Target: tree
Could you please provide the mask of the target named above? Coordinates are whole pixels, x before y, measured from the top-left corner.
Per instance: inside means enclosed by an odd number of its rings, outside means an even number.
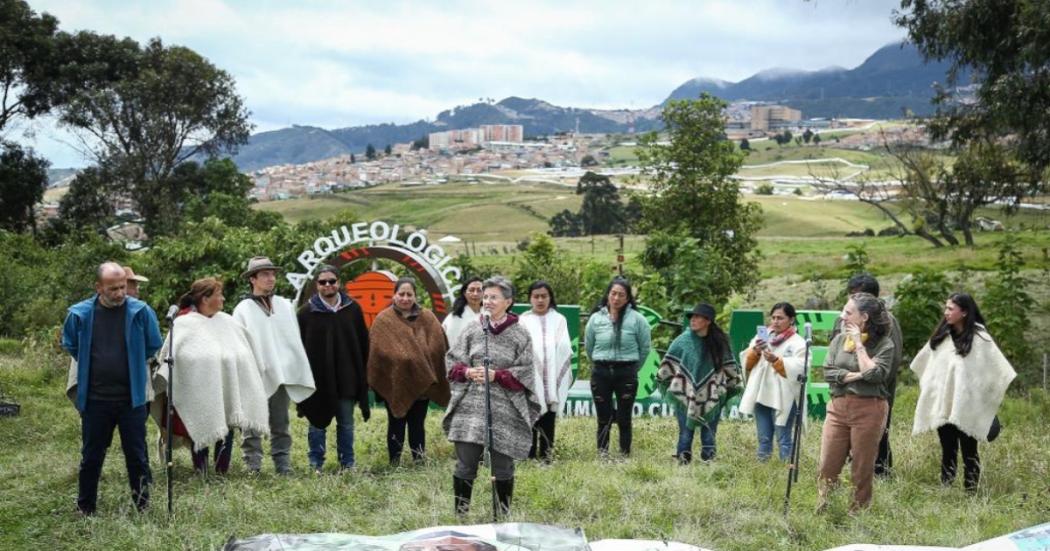
[[[822,139],[820,135],[818,134],[814,134],[812,139],[812,143],[815,145],[819,145],[821,143]]]
[[[147,233],[153,236],[173,231],[175,227],[164,215],[172,196],[164,185],[178,165],[196,156],[210,157],[225,152],[234,153],[239,145],[246,142],[252,126],[248,121],[249,114],[236,92],[233,78],[190,49],[177,46],[166,46],[158,39],[153,39],[143,48],[131,40],[83,32],[68,37],[63,44],[64,52],[73,58],[105,50],[106,63],[90,65],[72,72],[64,103],[59,110],[59,121],[80,136],[85,149],[100,165],[104,164],[119,188],[127,193],[144,219]]]
[[[928,127],[933,139],[949,138],[959,147],[979,139],[1003,140],[1016,150],[1018,160],[1031,166],[1034,174],[1042,174],[1050,164],[1050,96],[1046,92],[1050,87],[1050,27],[1050,3],[1036,0],[974,0],[969,2],[916,0],[901,0],[901,10],[894,12],[895,23],[907,30],[910,39],[927,59],[948,60],[951,64],[947,86],[940,89],[934,101],[938,107],[937,115]],[[952,88],[970,70],[977,76],[976,102],[959,102]],[[1035,188],[1041,180],[1037,179],[1028,183]]]
[[[815,135],[812,131],[811,129],[807,128],[802,135],[802,138],[805,143],[808,144],[810,143],[812,139]]]
[[[742,138],[739,144],[739,148],[743,151],[751,151],[751,149],[749,141],[747,138]]]
[[[581,216],[567,209],[564,210],[554,215],[549,222],[551,228],[550,232],[553,236],[566,237],[575,237],[583,235]]]
[[[355,164],[356,162],[355,154],[351,153],[350,158],[350,162],[351,164]]]
[[[598,174],[588,171],[580,179],[577,184],[576,193],[584,196],[579,213],[583,230],[585,235],[618,233],[624,231],[624,207],[616,187],[608,176]]]
[[[423,149],[429,149],[429,134],[425,134],[413,142],[412,141],[411,149],[412,151]]]
[[[599,164],[593,155],[587,154],[582,157],[580,161],[580,166],[585,168],[598,166]]]
[[[90,167],[80,172],[70,184],[67,192],[61,199],[59,205],[59,216],[56,229],[67,234],[74,231],[87,230],[97,233],[103,233],[115,220],[115,210],[112,197],[113,186],[110,175],[103,169],[98,167]]]
[[[735,291],[750,288],[758,277],[755,234],[761,226],[761,208],[756,204],[743,202],[736,179],[732,178],[742,164],[744,154],[730,141],[725,138],[722,112],[726,103],[705,93],[697,100],[679,100],[668,102],[662,114],[668,145],[661,144],[656,133],[650,133],[640,140],[639,160],[652,192],[643,202],[643,214],[640,225],[643,232],[662,232],[666,235],[692,237],[700,250],[695,254],[724,268],[728,289]],[[651,263],[646,266],[659,270],[668,268],[673,256],[648,255]],[[721,269],[710,272],[722,275]]]
[[[50,110],[53,99],[47,76],[54,67],[54,40],[57,30],[58,21],[51,15],[44,13],[37,15],[24,0],[0,0],[0,132],[12,121],[20,117],[33,118]]]
[[[376,159],[376,149],[370,142],[366,148],[366,159],[370,161]]]
[[[384,149],[384,154],[388,156],[391,155],[392,151],[392,146],[389,144],[387,144]]]
[[[50,163],[45,159],[35,156],[32,150],[26,150],[14,143],[0,142],[0,228],[17,232],[36,228],[34,207],[42,198],[48,183],[47,169]]]

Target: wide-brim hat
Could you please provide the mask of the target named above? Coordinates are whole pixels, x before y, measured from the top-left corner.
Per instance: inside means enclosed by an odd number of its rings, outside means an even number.
[[[262,256],[257,256],[248,260],[245,271],[241,275],[241,277],[247,279],[259,272],[265,270],[281,271],[281,268],[273,263],[268,257]]]
[[[714,322],[716,315],[716,310],[712,305],[705,303],[699,303],[688,313],[689,317],[700,316]]]
[[[150,280],[143,276],[135,274],[133,270],[130,266],[122,266],[127,280],[132,280],[138,282],[147,282]]]

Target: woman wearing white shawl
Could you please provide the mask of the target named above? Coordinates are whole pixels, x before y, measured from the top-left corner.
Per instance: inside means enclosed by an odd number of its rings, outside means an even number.
[[[795,331],[796,311],[792,304],[783,302],[774,305],[770,311],[770,324],[767,335],[756,335],[747,349],[741,353],[741,361],[746,371],[746,385],[739,407],[740,413],[754,415],[758,440],[758,460],[765,461],[772,455],[774,438],[776,438],[779,458],[786,461],[791,454],[794,417],[797,413],[801,386],[798,380],[804,369],[806,358],[806,341]]]
[[[556,309],[554,291],[546,281],[538,281],[529,286],[529,300],[533,308],[521,315],[520,322],[529,332],[532,344],[538,394],[542,405],[541,416],[533,426],[533,440],[529,458],[540,458],[546,462],[551,462],[555,431],[556,417],[565,404],[572,379],[571,365],[572,348],[565,318]]]
[[[1007,388],[1016,374],[985,328],[983,318],[973,298],[965,293],[953,293],[946,302],[943,319],[927,343],[910,364],[919,379],[920,391],[914,418],[913,435],[936,429],[942,446],[941,481],[946,485],[953,483],[957,469],[957,456],[961,447],[964,464],[964,486],[969,491],[975,491],[979,482],[980,464],[977,447],[979,441],[988,441],[988,435]]]
[[[482,297],[482,278],[474,276],[467,279],[460,288],[459,293],[454,302],[451,311],[441,324],[446,336],[449,349],[458,342],[459,337],[467,326],[478,321],[480,316]]]
[[[221,283],[212,277],[194,281],[189,292],[180,299],[181,313],[174,321],[174,343],[167,338],[160,357],[166,357],[170,347],[174,350],[173,406],[177,416],[193,443],[193,462],[196,470],[203,471],[206,467],[209,446],[215,443],[215,470],[224,474],[229,468],[232,446],[232,428],[263,433],[269,431],[267,398],[249,335],[246,330],[229,315],[222,311],[224,300]],[[162,364],[155,376],[154,386],[158,393],[166,392],[169,373],[167,364]]]

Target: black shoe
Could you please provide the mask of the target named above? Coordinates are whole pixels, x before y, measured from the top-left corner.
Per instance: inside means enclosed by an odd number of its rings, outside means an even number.
[[[682,452],[673,456],[677,460],[678,464],[683,466],[691,463],[692,457],[691,452],[685,451],[687,452]]]
[[[513,478],[508,480],[496,480],[495,482],[497,498],[500,510],[498,515],[503,516],[509,515],[513,492],[514,480]]]
[[[461,516],[469,513],[474,481],[453,476],[454,502],[454,508],[457,515]]]

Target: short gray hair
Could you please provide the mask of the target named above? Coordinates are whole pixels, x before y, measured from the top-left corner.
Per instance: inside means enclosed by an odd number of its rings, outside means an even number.
[[[498,276],[493,276],[485,280],[482,285],[483,290],[494,287],[499,288],[502,294],[505,299],[514,299],[514,288],[512,283],[505,278],[497,275]]]

